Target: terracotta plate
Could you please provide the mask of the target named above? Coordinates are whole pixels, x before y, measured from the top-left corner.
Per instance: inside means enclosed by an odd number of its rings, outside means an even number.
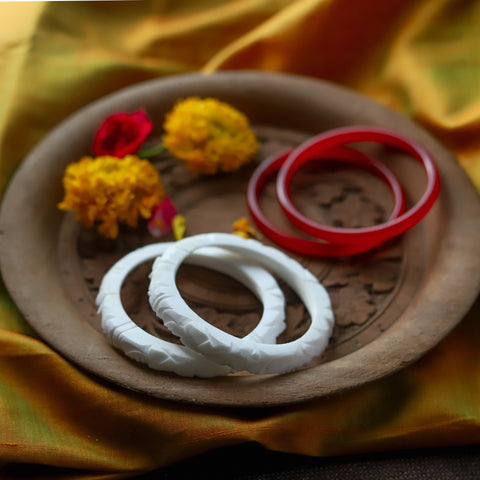
[[[208,76],[191,74],[152,81],[123,90],[91,104],[63,122],[34,149],[14,176],[4,199],[1,220],[2,272],[9,291],[29,322],[49,345],[81,368],[122,386],[164,399],[209,405],[234,406],[271,406],[310,400],[381,378],[412,362],[441,340],[461,320],[480,289],[480,204],[477,193],[452,155],[440,144],[412,121],[349,91],[323,82],[289,75],[245,72],[222,72]],[[261,144],[258,160],[324,130],[345,125],[381,125],[420,141],[435,157],[441,174],[442,188],[439,200],[423,222],[396,241],[372,254],[338,260],[299,259],[326,285],[332,299],[336,317],[335,331],[327,352],[302,369],[285,375],[252,375],[245,373],[214,379],[185,378],[148,369],[114,349],[103,337],[94,301],[103,273],[122,255],[143,244],[155,241],[142,226],[136,230],[123,229],[117,241],[104,241],[55,208],[62,197],[61,177],[67,164],[89,153],[94,134],[103,118],[116,111],[146,108],[155,125],[152,141],[160,137],[163,117],[177,99],[195,95],[215,97],[228,102],[249,115]],[[300,173],[295,180],[295,201],[307,215],[335,225],[360,226],[385,221],[393,204],[385,186],[365,172],[332,166]],[[254,165],[247,166],[237,173],[205,178],[191,176],[182,164],[165,154],[154,159],[168,193],[187,221],[187,235],[211,231],[230,232],[234,221],[247,214],[245,188]],[[253,327],[261,312],[261,306],[249,291],[229,278],[204,269],[182,266],[177,279],[185,298],[205,319],[241,337]],[[135,321],[149,332],[176,341],[150,311],[146,297],[148,265],[143,265],[129,276],[122,291],[125,307]],[[369,144],[364,147],[390,165],[404,183],[411,204],[422,194],[425,181],[421,166],[401,153]],[[278,342],[290,341],[303,332],[309,321],[302,304],[287,285],[283,285],[288,300],[287,315],[288,328]],[[279,211],[271,184],[262,198],[264,211],[282,228],[293,231]]]

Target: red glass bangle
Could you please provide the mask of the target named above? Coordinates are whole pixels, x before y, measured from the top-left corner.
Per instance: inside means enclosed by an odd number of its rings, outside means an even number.
[[[431,156],[421,145],[407,138],[381,128],[360,126],[335,129],[319,135],[304,143],[292,151],[285,160],[277,177],[277,197],[286,216],[296,227],[314,237],[336,244],[351,245],[381,243],[403,233],[421,221],[433,205],[439,193],[440,184],[439,173]],[[427,178],[427,185],[424,193],[418,202],[404,214],[390,219],[382,224],[368,227],[356,228],[344,228],[322,225],[304,216],[297,210],[292,201],[290,186],[295,173],[307,162],[340,145],[344,145],[353,142],[377,142],[402,150],[416,159],[423,165]]]
[[[277,244],[291,251],[305,255],[320,257],[334,257],[347,256],[362,253],[378,246],[377,242],[370,243],[366,242],[356,245],[341,245],[302,238],[290,235],[277,228],[264,214],[260,207],[259,198],[267,182],[281,167],[289,155],[291,150],[263,161],[250,178],[247,189],[247,204],[251,215],[259,230]],[[397,217],[405,212],[406,204],[404,192],[395,175],[382,163],[370,157],[359,151],[343,147],[339,147],[328,151],[321,152],[316,158],[317,161],[324,160],[336,160],[355,165],[371,172],[380,178],[387,184],[393,195],[394,201],[394,207],[391,214],[390,219]]]

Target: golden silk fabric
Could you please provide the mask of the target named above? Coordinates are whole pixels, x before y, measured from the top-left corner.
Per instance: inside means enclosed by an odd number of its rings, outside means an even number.
[[[294,73],[325,79],[348,87],[413,118],[454,151],[475,184],[480,188],[480,1],[443,0],[391,0],[387,2],[368,0],[204,0],[148,1],[137,2],[84,2],[0,3],[0,192],[26,154],[53,126],[84,105],[115,90],[148,79],[194,71],[211,72],[218,69],[254,69]],[[119,478],[150,470],[217,447],[253,440],[273,450],[314,455],[332,455],[392,449],[476,443],[480,442],[480,359],[477,353],[480,340],[480,311],[476,309],[442,342],[417,363],[388,378],[339,395],[299,406],[251,411],[202,408],[167,402],[125,391],[79,371],[36,337],[2,287],[0,302],[0,464],[39,464],[76,469],[74,478]]]

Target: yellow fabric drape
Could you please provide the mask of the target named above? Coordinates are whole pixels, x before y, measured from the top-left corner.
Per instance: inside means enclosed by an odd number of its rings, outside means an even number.
[[[480,0],[391,0],[387,2],[368,0],[145,0],[141,2],[56,2],[0,3],[0,193],[26,154],[54,125],[84,105],[115,90],[144,80],[193,71],[211,72],[220,69],[246,69],[271,70],[314,76],[347,86],[416,120],[454,151],[475,184],[480,187]],[[0,298],[0,465],[33,463],[77,469],[75,478],[119,478],[150,470],[217,447],[255,441],[272,450],[313,455],[334,455],[402,448],[468,444],[480,442],[480,360],[476,351],[480,340],[480,312],[478,307],[443,341],[417,363],[387,378],[351,391],[303,405],[254,411],[212,409],[176,404],[125,391],[79,371],[36,337],[2,286]]]

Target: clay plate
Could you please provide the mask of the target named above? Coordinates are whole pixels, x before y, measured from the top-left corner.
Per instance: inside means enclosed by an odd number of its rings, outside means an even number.
[[[475,190],[451,153],[421,128],[407,119],[352,92],[324,82],[290,75],[242,71],[220,73],[207,76],[192,74],[147,82],[113,94],[86,107],[62,123],[35,148],[16,173],[5,196],[0,217],[2,274],[10,293],[30,324],[51,347],[80,367],[121,386],[161,398],[206,405],[255,407],[289,404],[318,398],[386,376],[415,360],[441,340],[463,317],[480,290],[480,203]],[[301,370],[283,375],[252,375],[242,372],[223,378],[209,379],[187,378],[148,369],[114,349],[103,337],[94,301],[103,273],[119,258],[132,249],[157,240],[149,236],[143,225],[135,230],[123,229],[117,241],[104,241],[55,207],[62,197],[61,177],[67,164],[89,153],[93,136],[103,118],[116,111],[145,108],[155,124],[152,141],[160,137],[163,116],[180,97],[212,96],[228,102],[248,114],[261,143],[257,161],[322,131],[345,125],[381,125],[420,141],[435,157],[442,179],[442,190],[436,205],[420,225],[381,250],[349,259],[323,260],[296,257],[322,280],[331,295],[336,317],[335,333],[326,352]],[[295,178],[295,200],[305,213],[328,224],[359,226],[385,221],[392,206],[388,190],[375,178],[359,170],[340,168],[333,164],[328,168],[304,171]],[[208,178],[194,177],[180,163],[166,154],[153,159],[164,181],[166,191],[187,220],[187,235],[211,231],[230,232],[234,221],[248,214],[244,198],[247,181],[255,165],[246,166],[240,172]],[[238,336],[246,334],[258,320],[262,307],[249,291],[229,278],[204,269],[182,266],[177,279],[184,297],[205,319]],[[129,276],[122,291],[125,307],[135,321],[152,334],[176,341],[150,311],[146,296],[148,265],[143,265]],[[404,184],[411,204],[422,194],[425,181],[421,167],[413,160],[395,151],[365,144],[365,148],[389,164]],[[278,342],[289,341],[303,332],[310,322],[301,303],[287,285],[282,285],[288,300],[287,329]],[[264,210],[282,228],[293,231],[279,211],[271,184],[263,197]]]

